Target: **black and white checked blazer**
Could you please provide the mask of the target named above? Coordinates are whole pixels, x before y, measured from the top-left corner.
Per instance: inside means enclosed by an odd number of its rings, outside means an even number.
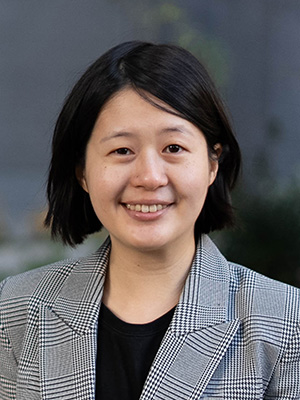
[[[299,289],[269,279],[241,266],[227,262],[209,238],[204,235],[200,240],[192,266],[175,313],[150,370],[141,396],[141,400],[220,399],[235,400],[268,399],[300,399],[300,316]],[[69,399],[94,399],[97,332],[97,323],[110,247],[108,239],[103,246],[92,256],[75,261],[65,261],[37,269],[5,280],[0,288],[0,400]]]

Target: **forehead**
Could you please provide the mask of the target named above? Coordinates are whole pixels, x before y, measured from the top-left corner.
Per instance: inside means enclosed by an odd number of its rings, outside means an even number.
[[[164,111],[168,113],[175,114],[179,116],[179,114],[176,110],[166,103],[148,92],[143,90],[136,90],[130,87],[125,87],[111,96],[108,100],[103,106],[99,115],[108,109],[116,108],[119,112],[123,109],[134,107],[139,107],[148,108],[152,111],[159,110]],[[154,108],[154,110],[151,109]]]
[[[104,105],[101,110],[95,123],[94,130],[112,127],[115,129],[120,129],[129,128],[133,130],[136,128],[144,126],[157,127],[167,130],[168,125],[176,125],[186,129],[189,127],[195,129],[199,129],[188,121],[180,116],[178,112],[166,103],[147,92],[138,92],[131,88],[125,88],[113,95]]]

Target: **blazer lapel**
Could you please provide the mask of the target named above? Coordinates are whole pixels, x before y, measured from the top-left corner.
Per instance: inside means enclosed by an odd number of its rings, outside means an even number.
[[[201,396],[229,346],[239,326],[239,320],[228,320],[229,271],[227,262],[208,238],[203,236],[197,249],[194,261],[172,321],[147,377],[141,397],[142,400],[157,399],[197,399]],[[109,253],[109,241],[95,255],[77,264],[65,281],[55,302],[44,303],[40,308],[39,341],[39,349],[42,398],[45,400],[79,398],[83,400],[94,400],[97,333],[97,323]]]
[[[216,369],[219,365],[239,326],[239,320],[234,320],[230,322],[209,327],[177,338],[171,331],[167,332],[162,345],[152,366],[146,382],[140,400],[153,399],[177,400],[186,400],[199,399],[203,393]]]
[[[108,242],[101,247],[99,252],[76,265],[64,283],[54,304],[42,304],[40,308],[39,341],[42,398],[47,400],[60,398],[64,399],[79,398],[83,400],[94,400],[95,380],[95,371],[97,336],[97,326],[99,310],[103,289],[106,268],[109,255],[109,247]]]
[[[141,396],[140,400],[159,399],[198,399],[202,395],[210,380],[219,365],[239,326],[239,320],[229,320],[228,316],[229,276],[229,270],[227,262],[208,237],[204,235],[201,239],[197,249],[193,264],[178,305],[175,311],[173,319],[151,368]]]

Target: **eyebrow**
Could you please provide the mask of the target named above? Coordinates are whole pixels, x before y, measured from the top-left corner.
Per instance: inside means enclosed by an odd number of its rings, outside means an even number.
[[[133,137],[134,135],[133,133],[125,131],[116,131],[111,133],[107,136],[102,138],[100,141],[102,143],[110,140],[113,139],[120,137]]]
[[[178,124],[180,125],[169,126],[164,128],[159,131],[163,134],[174,132],[176,132],[185,134],[192,135],[192,133],[188,128],[183,125]],[[101,143],[109,141],[109,140],[121,137],[133,137],[136,135],[132,132],[124,131],[114,131],[105,137],[100,140]]]
[[[183,125],[179,125],[181,124],[177,125],[176,125],[164,128],[161,132],[163,133],[176,132],[177,132],[185,134],[191,135],[191,131],[186,127]]]

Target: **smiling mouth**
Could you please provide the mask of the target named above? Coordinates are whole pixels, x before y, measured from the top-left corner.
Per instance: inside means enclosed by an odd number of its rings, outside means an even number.
[[[135,211],[145,213],[154,213],[161,210],[165,209],[167,206],[168,205],[156,204],[147,205],[143,204],[130,204],[126,203],[125,205],[128,210]]]

